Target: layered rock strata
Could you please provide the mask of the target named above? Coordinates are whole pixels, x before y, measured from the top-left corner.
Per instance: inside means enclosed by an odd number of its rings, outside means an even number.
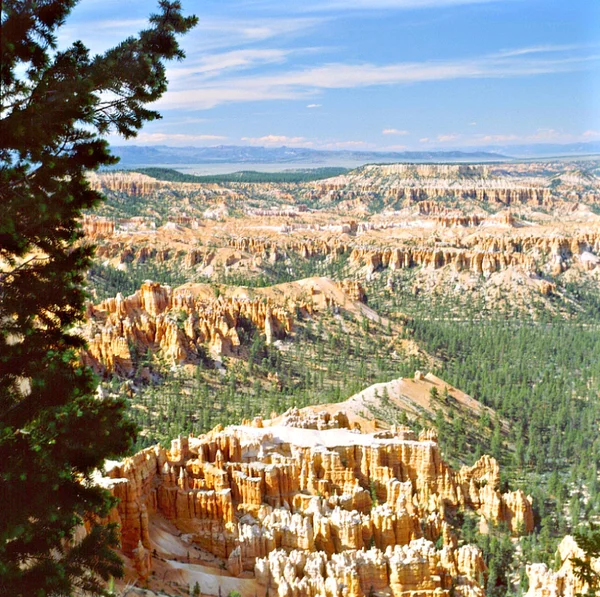
[[[473,201],[494,206],[509,206],[517,204],[539,206],[550,206],[564,199],[583,199],[594,202],[600,201],[600,190],[597,177],[588,175],[585,181],[578,177],[562,176],[558,179],[549,176],[547,169],[518,165],[514,166],[410,164],[391,164],[387,165],[368,165],[341,176],[311,183],[308,187],[311,199],[330,203],[339,202],[344,205],[357,200],[368,202],[371,197],[380,197],[388,204],[401,202],[407,205],[417,202],[434,201],[438,199],[461,201]]]
[[[231,574],[254,574],[260,586],[281,597],[303,596],[316,597],[362,597],[384,588],[393,596],[416,594],[427,597],[457,594],[473,597],[483,595],[480,583],[486,571],[480,550],[472,546],[458,547],[446,516],[458,509],[472,509],[490,524],[506,521],[513,530],[532,530],[533,520],[530,500],[520,492],[502,494],[499,489],[499,469],[494,458],[484,457],[473,466],[454,471],[442,460],[434,432],[424,432],[419,439],[406,427],[368,434],[349,428],[345,413],[309,415],[292,408],[278,424],[268,425],[259,418],[240,426],[220,427],[203,436],[173,440],[170,451],[155,445],[112,467],[102,481],[121,500],[110,518],[120,524],[123,551],[142,561],[152,544],[149,520],[160,515],[192,535],[193,544],[222,560]],[[432,543],[439,540],[444,544],[440,551]]]
[[[254,263],[253,267],[260,269],[263,262],[277,263],[294,254],[306,259],[338,259],[345,255],[353,268],[364,269],[368,277],[379,269],[401,270],[413,268],[439,269],[450,268],[455,271],[487,276],[504,270],[517,269],[529,275],[560,274],[575,265],[590,272],[600,265],[600,232],[596,229],[576,231],[571,235],[541,232],[531,233],[525,229],[511,229],[510,233],[489,232],[477,227],[477,232],[467,236],[457,236],[443,243],[434,235],[415,243],[400,241],[393,243],[372,242],[362,245],[355,239],[334,238],[326,239],[316,237],[300,239],[289,238],[277,241],[251,237],[229,237],[221,248],[210,247],[174,250],[150,243],[142,244],[134,248],[119,240],[105,241],[97,249],[98,258],[116,260],[121,264],[135,263],[140,264],[150,261],[161,263],[178,259],[184,268],[230,267],[240,263]],[[103,234],[108,234],[111,224],[107,222],[88,220],[86,226],[93,238],[103,238]],[[441,227],[460,225],[462,217],[440,218]],[[506,214],[500,219],[510,221],[513,216]]]
[[[449,266],[458,271],[469,271],[475,274],[488,274],[516,267],[529,272],[537,272],[544,263],[559,268],[559,272],[568,269],[575,260],[587,269],[593,269],[599,264],[596,256],[600,251],[600,232],[590,231],[571,236],[518,234],[511,235],[479,234],[463,239],[457,239],[454,247],[401,245],[394,247],[360,246],[338,240],[306,240],[281,243],[249,238],[230,239],[229,245],[247,253],[260,255],[265,258],[278,259],[283,252],[294,252],[305,258],[320,256],[338,257],[342,255],[349,255],[349,263],[356,267],[365,267],[370,274],[379,269],[401,270],[416,267],[438,269]]]

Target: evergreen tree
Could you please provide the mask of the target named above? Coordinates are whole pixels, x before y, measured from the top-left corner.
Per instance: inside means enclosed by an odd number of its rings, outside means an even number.
[[[144,105],[157,99],[167,90],[164,61],[184,58],[176,38],[196,24],[196,17],[182,17],[180,2],[159,1],[160,12],[150,18],[150,27],[102,55],[92,56],[80,40],[63,50],[57,48],[57,33],[78,0],[5,0],[1,5],[0,64],[0,352],[0,594],[15,597],[71,595],[77,588],[104,595],[102,579],[122,574],[122,563],[112,549],[117,543],[116,528],[97,524],[98,517],[106,515],[113,503],[108,492],[92,483],[92,472],[103,465],[104,459],[124,453],[134,436],[133,426],[124,419],[125,401],[94,398],[95,381],[90,371],[81,366],[78,354],[85,344],[74,328],[82,320],[85,295],[82,282],[94,250],[82,241],[80,215],[100,201],[102,196],[89,187],[85,171],[116,162],[101,135],[113,132],[132,138],[144,123],[160,117]],[[84,522],[89,529],[85,539],[77,541],[74,535]]]
[[[596,525],[592,524],[589,533],[584,533],[583,531],[575,532],[574,535],[578,546],[584,551],[584,558],[572,558],[573,567],[575,576],[585,582],[589,586],[586,595],[594,597],[600,594],[600,576],[592,566],[591,559],[596,559],[600,558],[600,528]]]

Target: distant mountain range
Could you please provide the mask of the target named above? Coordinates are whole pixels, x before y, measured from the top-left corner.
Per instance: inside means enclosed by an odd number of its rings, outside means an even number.
[[[372,151],[330,151],[291,147],[231,146],[195,147],[173,147],[161,145],[151,146],[112,146],[112,152],[121,159],[118,167],[133,167],[159,165],[226,164],[284,164],[288,163],[292,166],[304,165],[308,167],[339,163],[339,165],[364,163],[393,162],[444,162],[501,161],[522,158],[600,154],[600,142],[567,144],[538,144],[474,147],[448,151],[414,151],[394,152]]]
[[[222,163],[245,164],[296,164],[318,165],[338,160],[342,163],[350,161],[367,163],[374,162],[418,161],[431,162],[482,161],[494,161],[506,159],[505,155],[477,150],[471,151],[422,151],[400,152],[340,151],[332,151],[316,150],[308,148],[241,146],[187,147],[160,146],[112,146],[112,152],[121,159],[118,167],[163,164],[217,164]]]

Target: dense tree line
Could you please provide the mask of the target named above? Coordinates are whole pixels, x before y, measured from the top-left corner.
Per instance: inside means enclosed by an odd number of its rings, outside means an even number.
[[[224,366],[208,358],[196,369],[195,375],[170,373],[170,365],[145,357],[139,360],[138,367],[150,367],[156,382],[144,385],[138,382],[134,392],[130,391],[131,383],[124,384],[117,379],[105,381],[105,387],[111,392],[131,397],[131,417],[143,430],[136,447],[141,448],[159,441],[166,442],[182,433],[204,433],[218,424],[235,424],[258,415],[268,418],[274,412],[280,415],[289,408],[342,401],[372,384],[411,374],[421,365],[416,357],[406,357],[399,348],[396,356],[390,357],[389,346],[395,340],[383,329],[371,336],[375,323],[368,330],[351,316],[330,314],[321,315],[318,320],[297,321],[294,340],[285,341],[281,347],[267,346],[263,336],[255,330],[239,330],[245,354],[243,359],[223,358]]]
[[[149,167],[132,170],[152,177],[158,180],[176,182],[199,183],[219,183],[223,184],[230,183],[297,183],[310,182],[344,174],[350,170],[346,168],[338,167],[324,167],[311,169],[289,170],[278,172],[239,171],[227,174],[201,175],[186,174],[173,169],[154,167]]]

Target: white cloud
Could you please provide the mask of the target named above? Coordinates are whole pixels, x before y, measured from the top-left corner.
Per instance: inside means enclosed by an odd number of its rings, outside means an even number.
[[[383,136],[384,135],[399,135],[401,136],[410,134],[409,131],[404,130],[400,130],[393,128],[387,128],[382,131]]]
[[[191,77],[199,77],[204,78],[218,76],[227,71],[252,68],[261,65],[284,62],[286,58],[292,51],[275,49],[243,49],[206,55],[199,59],[185,62],[183,66],[172,67],[168,71],[169,82],[173,85],[182,84],[188,87]]]
[[[385,65],[331,63],[304,69],[277,73],[224,78],[197,88],[168,92],[157,105],[164,109],[204,109],[228,102],[241,102],[265,100],[298,99],[310,97],[326,89],[343,89],[462,79],[520,77],[571,71],[584,69],[589,63],[600,60],[600,55],[554,55],[523,54],[507,57],[500,54],[491,54],[476,58],[454,60],[398,63]]]
[[[227,139],[226,136],[207,134],[193,134],[171,133],[152,133],[140,132],[135,139],[135,143],[145,144],[168,143],[177,145],[210,141],[221,141]]]
[[[509,134],[493,134],[479,135],[475,137],[475,141],[481,143],[509,143],[513,142],[526,143],[563,142],[567,143],[576,140],[574,135],[564,133],[551,128],[539,128],[533,133],[522,135],[507,133]]]
[[[211,43],[212,47],[231,46],[238,45],[249,42],[254,42],[285,37],[313,28],[326,20],[320,17],[259,18],[239,20],[222,18],[207,18],[203,17],[190,35],[202,42]]]
[[[463,136],[455,132],[450,134],[440,134],[433,138],[422,138],[418,141],[421,143],[449,143],[456,140],[461,138]]]
[[[590,130],[588,130],[583,133],[582,133],[581,137],[585,140],[593,139],[597,139],[600,138],[600,131]]]
[[[375,144],[359,140],[349,140],[347,141],[337,141],[327,142],[320,145],[321,148],[326,149],[347,149],[351,150],[358,149],[365,149],[376,148]]]
[[[450,134],[442,134],[437,136],[436,141],[442,143],[446,143],[454,141],[460,138],[462,136],[459,134],[454,133]]]
[[[296,145],[301,144],[304,146],[312,145],[312,142],[308,141],[303,137],[291,137],[283,135],[278,135],[271,134],[260,137],[242,137],[241,140],[253,145]]]
[[[313,28],[328,20],[325,16],[294,16],[284,17],[235,19],[203,15],[198,24],[182,39],[182,45],[186,50],[187,60],[202,56],[208,51],[238,48],[251,44],[284,38],[288,40]],[[84,30],[85,45],[94,53],[99,53],[114,46],[130,35],[134,35],[148,26],[148,19],[105,19],[99,18],[96,10],[69,22],[59,29],[58,36],[59,47],[63,48],[81,38]]]
[[[477,122],[471,122],[470,121],[469,126],[476,126],[477,124]]]
[[[504,143],[512,141],[517,141],[521,138],[517,135],[511,134],[498,134],[494,135],[484,135],[476,137],[473,141],[477,140],[482,143]]]
[[[311,103],[306,106],[306,108],[311,109],[315,109],[320,107],[323,105],[316,103]]]

